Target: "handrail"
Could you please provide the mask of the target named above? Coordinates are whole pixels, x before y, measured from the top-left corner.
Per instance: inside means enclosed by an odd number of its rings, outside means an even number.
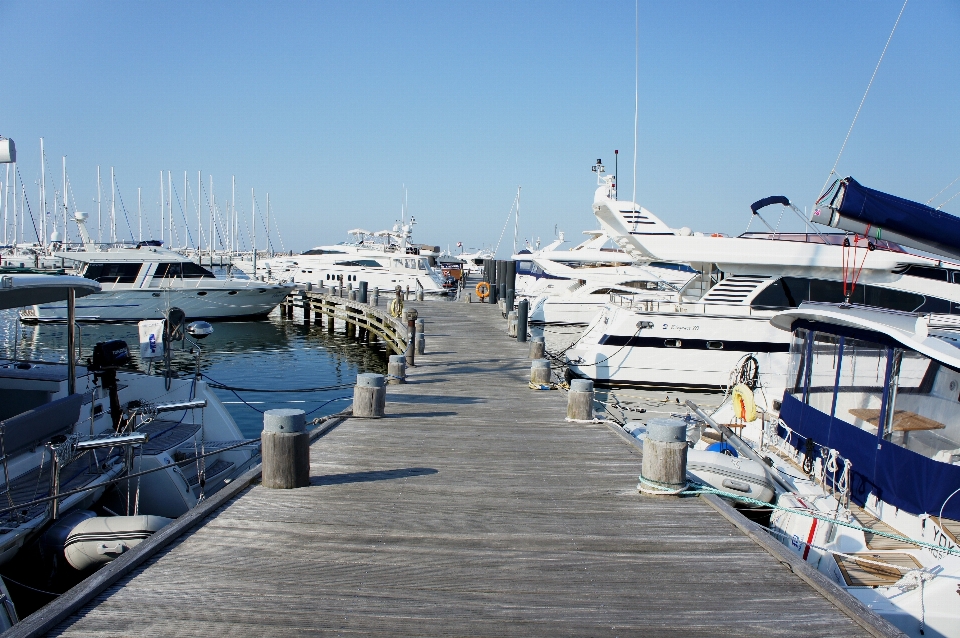
[[[401,319],[391,316],[387,310],[335,295],[310,291],[297,291],[300,295],[304,295],[309,302],[313,312],[354,324],[377,335],[398,355],[406,351],[408,343],[407,327]]]

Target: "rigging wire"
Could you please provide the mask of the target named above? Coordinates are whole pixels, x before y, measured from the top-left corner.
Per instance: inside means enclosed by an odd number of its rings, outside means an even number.
[[[505,232],[505,230],[509,222],[509,217],[513,214],[515,206],[517,205],[517,200],[519,196],[519,189],[518,192],[509,211],[506,219],[499,239],[496,247],[493,252],[495,257],[497,253]]]
[[[636,207],[637,175],[637,162],[638,128],[639,92],[638,86],[639,70],[639,23],[638,0],[635,0],[635,108],[634,131],[633,168],[633,184],[632,201]]]
[[[960,175],[942,189],[936,194],[925,202],[928,205],[930,205],[932,201],[949,188],[959,180],[960,180]],[[956,197],[956,195],[953,196]]]
[[[868,94],[889,45],[909,0],[905,0],[896,21],[889,35],[873,73],[849,128],[835,162],[820,192],[824,192],[832,176],[836,174],[836,170],[843,152],[848,141]]]

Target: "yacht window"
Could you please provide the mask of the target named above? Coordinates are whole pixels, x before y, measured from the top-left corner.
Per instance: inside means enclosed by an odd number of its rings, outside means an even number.
[[[905,274],[914,276],[924,278],[942,281],[950,281],[949,273],[946,269],[931,267],[916,266],[912,265],[906,270]]]
[[[383,266],[378,262],[374,260],[370,259],[360,259],[362,260],[342,261],[336,262],[335,265],[342,266],[367,267],[379,268]]]
[[[805,301],[836,303],[843,303],[845,299],[843,282],[790,277],[783,277],[767,287],[756,296],[751,305],[755,308],[795,308]],[[952,308],[949,301],[916,293],[868,285],[859,284],[849,293],[851,303],[909,312],[948,314],[960,312],[960,308]]]
[[[134,283],[141,268],[142,263],[88,263],[84,269],[83,273],[83,277],[95,280],[101,283]]]
[[[335,254],[348,254],[344,251],[332,250],[326,250],[317,248],[315,249],[311,249],[301,254],[306,255],[312,255]]]
[[[214,275],[207,269],[192,262],[180,262],[176,263],[159,263],[154,274],[154,278],[178,278],[191,279],[214,278]]]
[[[426,260],[418,260],[417,262],[417,266],[419,270],[426,270]]]

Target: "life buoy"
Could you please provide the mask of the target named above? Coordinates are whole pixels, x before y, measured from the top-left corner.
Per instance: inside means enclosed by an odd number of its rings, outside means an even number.
[[[398,318],[402,316],[403,312],[403,302],[401,298],[396,298],[391,302],[389,310],[391,316]]]
[[[732,391],[732,397],[734,413],[735,417],[746,422],[751,422],[757,419],[757,414],[754,395],[751,389],[744,384],[737,384]]]
[[[481,282],[476,285],[475,289],[477,296],[481,299],[485,299],[489,296],[490,292],[490,284],[486,282]]]

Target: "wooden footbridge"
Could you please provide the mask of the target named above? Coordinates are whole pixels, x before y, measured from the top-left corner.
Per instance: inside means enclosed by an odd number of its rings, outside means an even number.
[[[385,419],[331,419],[313,434],[310,487],[275,491],[259,485],[259,471],[252,471],[11,630],[9,636],[375,635],[580,636],[893,636],[897,632],[718,499],[641,496],[636,487],[642,457],[630,438],[607,425],[567,423],[563,392],[530,390],[527,347],[507,338],[502,316],[493,305],[433,302],[417,304],[426,322],[427,350],[408,371],[408,384],[388,387]],[[382,312],[323,297],[310,297],[310,310],[328,317],[353,317],[373,334],[398,337],[402,324],[373,322]]]

